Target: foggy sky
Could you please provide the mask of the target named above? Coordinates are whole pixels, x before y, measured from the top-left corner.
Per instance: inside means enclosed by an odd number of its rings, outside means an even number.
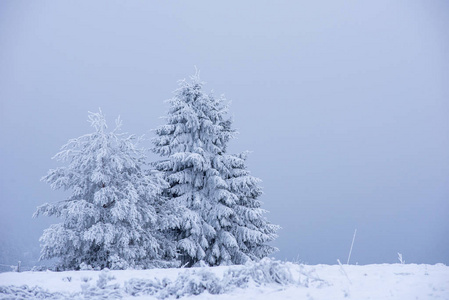
[[[336,259],[346,261],[354,230],[358,230],[350,262],[360,264],[397,262],[397,251],[410,263],[449,263],[449,85],[449,4],[444,1],[184,1],[17,1],[0,1],[0,227],[0,240],[3,245],[18,245],[22,256],[25,251],[37,253],[39,236],[55,219],[30,217],[38,205],[63,199],[65,193],[53,191],[39,179],[50,169],[61,165],[50,159],[67,140],[92,131],[87,121],[87,112],[102,109],[111,125],[119,114],[126,132],[152,137],[152,130],[162,123],[168,108],[164,100],[171,97],[179,79],[188,78],[198,66],[207,89],[226,95],[239,137],[230,144],[230,152],[252,151],[248,164],[252,174],[263,180],[264,194],[261,198],[269,220],[283,227],[274,245],[281,249],[274,257],[308,263],[336,263]],[[17,256],[2,253],[0,259],[15,260]],[[0,264],[10,264],[16,261],[0,261]],[[159,158],[149,154],[150,161]]]

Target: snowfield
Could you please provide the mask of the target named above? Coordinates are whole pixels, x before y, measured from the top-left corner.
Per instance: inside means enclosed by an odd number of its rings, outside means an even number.
[[[194,299],[219,299],[223,300],[234,299],[333,299],[449,299],[449,267],[442,264],[430,265],[402,264],[352,265],[303,265],[266,259],[258,263],[244,266],[210,267],[183,269],[175,269],[79,271],[54,272],[50,271],[38,272],[0,273],[0,299],[70,299],[173,299],[177,298]]]

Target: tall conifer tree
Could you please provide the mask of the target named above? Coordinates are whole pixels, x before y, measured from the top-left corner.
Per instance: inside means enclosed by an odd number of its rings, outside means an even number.
[[[260,203],[256,199],[260,194],[257,180],[245,170],[242,156],[228,155],[226,147],[235,132],[231,127],[231,120],[226,117],[228,110],[223,97],[217,98],[213,95],[204,93],[202,89],[204,84],[196,74],[190,82],[182,81],[173,98],[169,100],[170,107],[166,124],[157,128],[153,151],[167,159],[155,163],[156,168],[164,173],[169,185],[166,194],[165,211],[172,212],[165,223],[168,236],[175,241],[183,262],[192,265],[199,261],[204,261],[210,265],[243,263],[250,259],[256,259],[270,254],[275,248],[265,245],[276,237],[277,227],[267,222],[262,215],[264,211],[260,209]],[[260,230],[255,227],[261,225]]]

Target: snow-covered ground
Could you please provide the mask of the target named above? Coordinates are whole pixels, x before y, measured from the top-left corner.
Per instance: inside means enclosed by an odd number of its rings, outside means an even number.
[[[210,268],[133,270],[115,271],[85,271],[0,273],[0,299],[32,299],[36,298],[69,299],[160,299],[164,298],[205,299],[255,299],[259,300],[270,299],[392,299],[449,299],[449,267],[442,264],[430,265],[402,264],[352,265],[301,265],[265,259],[260,263],[247,266],[216,267]]]

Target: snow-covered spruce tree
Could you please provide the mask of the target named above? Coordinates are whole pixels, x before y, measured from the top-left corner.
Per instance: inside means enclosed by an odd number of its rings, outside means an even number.
[[[250,175],[239,162],[245,160],[239,157],[226,154],[226,145],[236,132],[231,127],[231,121],[226,116],[228,110],[223,97],[217,98],[202,91],[203,84],[198,75],[194,75],[191,82],[182,81],[173,98],[169,100],[170,106],[166,124],[157,128],[154,143],[154,152],[167,158],[155,163],[156,168],[163,172],[170,186],[165,192],[167,199],[164,211],[171,213],[164,224],[170,239],[175,240],[182,262],[191,265],[204,260],[208,265],[238,264],[270,254],[276,249],[264,244],[275,239],[277,227],[268,223],[262,215],[264,211],[259,208],[260,204],[256,199],[260,194],[259,181]],[[262,224],[260,229],[255,227]]]
[[[52,225],[45,230],[40,240],[42,245],[41,259],[60,258],[59,269],[78,269],[82,265],[89,265],[95,268],[123,269],[128,267],[145,268],[158,264],[158,260],[166,258],[164,250],[159,245],[166,244],[157,230],[157,214],[154,205],[166,183],[157,171],[146,172],[142,168],[144,164],[144,152],[137,147],[137,142],[134,136],[120,133],[121,121],[117,119],[116,128],[108,133],[104,114],[100,113],[89,113],[89,121],[94,128],[94,132],[69,141],[54,158],[66,162],[66,166],[50,170],[42,180],[50,184],[53,189],[71,190],[71,195],[66,200],[51,204],[45,204],[37,208],[34,216],[42,215],[55,216],[62,219],[62,223]]]

